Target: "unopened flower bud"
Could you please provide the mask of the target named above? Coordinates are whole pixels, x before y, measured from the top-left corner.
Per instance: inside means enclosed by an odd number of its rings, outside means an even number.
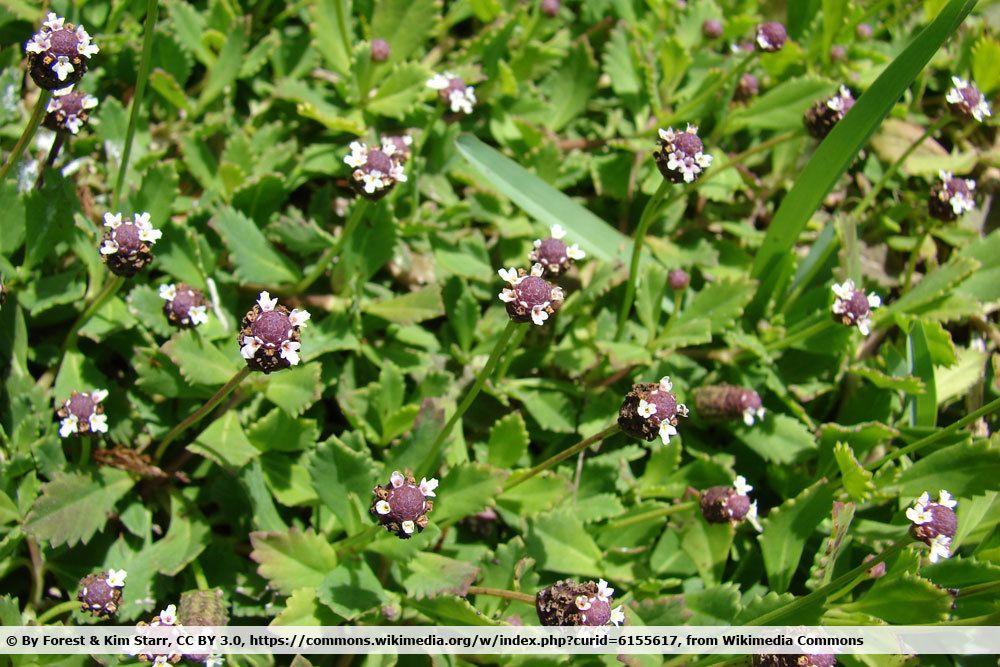
[[[776,52],[782,49],[787,39],[787,32],[785,26],[779,22],[765,22],[758,26],[755,39],[757,46],[761,51],[768,52]]]
[[[702,27],[702,33],[705,38],[711,40],[717,39],[723,35],[724,30],[722,22],[716,19],[708,19],[703,22]]]
[[[540,6],[542,13],[549,17],[556,17],[560,11],[561,5],[560,0],[542,0]]]
[[[689,286],[690,280],[690,276],[687,271],[680,269],[673,269],[668,274],[668,283],[671,288],[676,291],[684,290]]]
[[[561,225],[556,224],[551,227],[551,236],[547,238],[534,240],[533,249],[529,254],[529,258],[532,262],[542,265],[547,275],[555,276],[569,269],[573,260],[582,260],[586,254],[575,244],[569,245],[563,240],[567,234]]]

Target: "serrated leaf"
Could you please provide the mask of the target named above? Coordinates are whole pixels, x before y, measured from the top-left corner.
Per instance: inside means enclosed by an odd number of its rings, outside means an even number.
[[[177,109],[190,113],[194,112],[184,90],[170,72],[157,68],[150,73],[149,80],[150,87],[159,94],[166,101]]]
[[[245,21],[238,21],[235,25],[231,25],[227,35],[225,44],[212,65],[208,70],[204,86],[198,101],[197,108],[199,112],[204,110],[222,94],[226,88],[232,85],[238,77],[246,49],[248,36],[247,34],[249,18]]]
[[[524,420],[519,412],[513,412],[501,418],[491,427],[488,444],[488,460],[491,465],[501,468],[506,468],[514,465],[527,450],[530,441]]]
[[[920,379],[911,375],[901,376],[889,375],[878,369],[866,366],[855,366],[850,369],[851,373],[867,379],[875,386],[880,389],[887,389],[900,390],[910,394],[918,394],[926,392],[925,385]]]
[[[543,81],[542,86],[549,96],[550,102],[549,112],[545,117],[545,125],[554,131],[558,131],[586,109],[586,105],[590,100],[597,85],[598,69],[587,40],[581,40],[568,52],[567,57],[562,66]]]
[[[405,60],[424,43],[436,24],[440,8],[439,3],[435,0],[382,0],[374,5],[371,28],[371,33],[374,38],[384,39],[389,45],[391,49],[387,64],[391,65]]]
[[[901,473],[899,477],[891,484],[891,488],[897,489],[902,498],[915,498],[925,491],[933,493],[940,489],[946,489],[955,497],[968,498],[996,489],[995,481],[1000,478],[1000,449],[991,446],[987,440],[965,442],[949,446],[922,458]]]
[[[680,528],[681,547],[694,563],[701,577],[708,584],[720,581],[727,561],[734,535],[734,527],[728,523],[708,523],[697,515]]]
[[[799,563],[807,540],[816,530],[820,523],[831,511],[833,496],[830,486],[825,479],[821,479],[795,497],[788,500],[779,507],[772,509],[763,522],[763,532],[758,538],[770,586],[773,591],[781,593],[786,592]]]
[[[783,82],[766,93],[756,98],[747,107],[739,108],[729,114],[725,126],[726,133],[733,133],[744,129],[759,130],[784,130],[790,127],[800,127],[804,113],[817,99],[832,94],[836,87],[835,83],[827,79],[812,77],[800,77]]]
[[[405,63],[392,71],[381,83],[366,103],[365,108],[373,113],[394,118],[401,119],[410,112],[418,100],[425,96],[427,91],[426,82],[431,76],[431,72],[422,65],[414,63]]]
[[[494,504],[494,500],[501,492],[503,483],[508,473],[480,464],[468,463],[452,468],[441,481],[440,489],[448,489],[448,494],[442,494],[436,504],[431,518],[436,521],[454,520],[477,513]]]
[[[234,354],[232,359],[196,331],[188,329],[177,334],[162,347],[163,351],[175,363],[186,380],[192,383],[213,386],[222,385],[229,381],[239,369]]]
[[[895,314],[911,313],[946,294],[949,290],[976,271],[980,265],[978,261],[966,257],[956,256],[951,261],[929,273],[907,293],[878,312],[877,320],[882,321]]]
[[[495,626],[504,624],[493,621],[463,598],[451,596],[445,596],[432,599],[416,600],[408,600],[406,605],[443,625]]]
[[[223,466],[239,468],[260,454],[260,450],[253,446],[246,435],[235,412],[229,411],[213,422],[187,447],[188,450],[201,455]]]
[[[444,306],[442,301],[440,288],[435,286],[429,286],[419,290],[365,305],[363,310],[368,314],[399,324],[412,324],[436,318],[444,315]]]
[[[933,584],[926,579],[912,574],[905,573],[897,576],[888,575],[878,580],[859,600],[842,606],[845,610],[873,615],[893,624],[922,624],[945,619],[951,607],[952,598],[948,591]]]
[[[337,564],[336,552],[326,539],[310,530],[304,532],[294,528],[282,532],[250,532],[250,539],[253,550],[249,557],[260,565],[257,570],[262,577],[268,580],[272,588],[285,595],[291,595],[297,588],[317,588]]]
[[[784,414],[767,414],[764,419],[751,426],[740,424],[733,426],[734,433],[739,440],[767,461],[784,464],[792,463],[807,458],[810,452],[817,449],[813,433],[799,421]]]
[[[298,278],[298,272],[291,262],[274,250],[255,223],[243,214],[229,207],[223,209],[213,220],[211,224],[229,249],[234,266],[234,272],[242,283],[262,283],[271,284],[294,283]]]
[[[566,508],[535,517],[530,523],[527,545],[527,551],[536,561],[540,569],[586,577],[597,577],[603,573],[603,560],[601,552],[582,524],[571,509]]]
[[[285,607],[275,618],[270,625],[275,626],[329,626],[338,625],[343,622],[342,618],[318,600],[315,588],[297,588],[285,601]]]
[[[850,445],[839,441],[834,448],[834,455],[841,472],[842,482],[849,496],[856,501],[866,501],[875,488],[872,480],[873,474],[863,468],[856,458]]]
[[[65,544],[71,547],[79,543],[87,543],[106,523],[108,514],[113,510],[117,502],[129,492],[135,481],[125,472],[109,468],[100,468],[96,474],[79,472],[59,473],[49,482],[43,485],[40,495],[25,519],[24,528],[26,532],[53,547]]]
[[[740,595],[738,585],[731,583],[710,587],[690,593],[685,596],[685,602],[692,615],[687,621],[692,624],[703,625],[729,625],[736,618],[740,608]]]
[[[401,581],[408,595],[418,600],[436,597],[446,594],[464,597],[468,594],[468,588],[479,577],[479,568],[471,563],[446,557],[435,553],[420,552],[406,564],[407,575]]]
[[[974,46],[972,52],[972,72],[974,82],[981,91],[988,96],[1000,87],[1000,73],[996,64],[1000,61],[1000,41],[985,33]]]
[[[824,540],[822,545],[815,555],[814,564],[807,582],[807,587],[813,590],[829,583],[832,577],[838,558],[849,542],[848,537],[849,530],[855,515],[856,505],[852,503],[844,503],[834,500],[831,518],[831,535]]]
[[[350,71],[351,57],[351,0],[320,0],[312,4],[310,30],[313,35],[313,43],[323,56],[327,66],[339,73],[346,74]]]
[[[270,375],[264,393],[267,399],[282,409],[291,416],[298,416],[320,399],[323,385],[321,379],[321,365],[317,363],[309,363],[295,366],[281,372]]]
[[[347,620],[352,620],[368,611],[379,607],[390,600],[378,579],[364,560],[349,560],[341,563],[331,570],[318,586],[317,598]]]
[[[734,620],[733,625],[746,625],[755,619],[784,607],[794,600],[795,596],[789,593],[780,594],[770,591],[762,596],[757,596],[746,604]],[[804,625],[819,625],[822,612],[822,600],[817,599],[815,603],[795,611],[795,622]]]
[[[357,527],[349,494],[364,494],[377,482],[378,468],[366,450],[362,451],[353,450],[337,438],[331,438],[316,450],[309,465],[310,476],[317,495],[326,507],[330,508],[350,532],[356,532]]]
[[[671,317],[670,321],[657,341],[658,346],[669,340],[678,338],[678,332],[682,332],[696,322],[702,320],[708,320],[711,333],[717,333],[733,328],[735,323],[742,314],[744,308],[753,296],[756,284],[748,281],[744,282],[721,281],[709,284],[693,296],[678,316]]]

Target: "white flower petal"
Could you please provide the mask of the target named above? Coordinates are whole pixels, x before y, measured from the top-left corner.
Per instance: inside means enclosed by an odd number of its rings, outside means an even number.
[[[566,235],[566,231],[562,226],[558,224],[551,225],[551,237],[557,239],[563,239]]]
[[[160,612],[159,617],[161,624],[168,625],[174,625],[176,622],[176,606],[172,604],[166,607],[165,609]]]
[[[188,316],[192,325],[197,326],[207,323],[208,319],[207,314],[207,307],[203,305],[201,306],[191,306],[188,312]]]
[[[100,254],[105,255],[111,255],[117,253],[118,249],[119,249],[118,244],[113,240],[109,239],[104,241],[100,249]]]
[[[612,610],[609,622],[610,623],[616,626],[619,626],[624,623],[625,619],[625,615],[623,611],[623,606],[619,605],[619,606]]]
[[[578,595],[575,600],[575,604],[578,609],[582,611],[585,611],[590,609],[592,605],[591,600],[585,595]]]
[[[413,534],[415,530],[415,523],[409,520],[401,522],[401,527],[404,533],[409,534]]]
[[[531,319],[535,325],[542,326],[549,316],[548,312],[541,307],[543,306],[536,306],[532,308],[531,315]]]
[[[104,215],[104,226],[114,229],[122,224],[122,214],[120,213],[113,214],[107,211]]]
[[[257,302],[263,312],[272,311],[277,304],[278,300],[277,298],[271,298],[269,292],[263,290],[259,295]]]
[[[670,436],[674,436],[678,434],[677,428],[668,422],[664,421],[660,423],[659,432],[660,437],[663,444],[669,444],[670,440]]]
[[[241,348],[241,356],[246,359],[252,359],[261,346],[261,342],[256,337],[250,336],[245,336],[243,345]]]
[[[108,585],[112,587],[119,588],[124,586],[127,575],[127,571],[123,569],[121,570],[109,569],[108,571],[106,580]]]
[[[289,316],[289,320],[292,326],[303,327],[310,318],[311,316],[309,312],[305,310],[293,309]]]
[[[386,515],[392,510],[388,502],[384,500],[379,500],[375,505],[376,512],[381,515]]]
[[[59,56],[56,63],[53,64],[51,68],[56,73],[57,77],[60,81],[65,81],[68,77],[75,69],[66,56]]]
[[[498,274],[503,281],[510,283],[516,283],[518,277],[518,273],[516,268],[512,267],[509,269],[501,268],[498,270]]]
[[[733,487],[737,494],[745,496],[749,494],[753,489],[754,487],[748,484],[744,476],[740,475],[735,478]]]
[[[61,420],[60,425],[59,433],[61,437],[65,438],[77,432],[78,428],[78,420],[76,416],[71,414]]]
[[[300,362],[300,357],[298,353],[300,349],[300,343],[287,340],[282,343],[279,356],[289,362],[290,365],[295,366]]]
[[[435,490],[439,484],[439,480],[433,478],[429,480],[422,478],[418,488],[425,497],[435,497]]]
[[[580,260],[584,259],[586,255],[584,251],[579,248],[578,244],[574,244],[567,247],[567,256],[571,259],[576,260]]]
[[[661,391],[668,392],[672,391],[672,383],[669,376],[664,376],[659,382],[659,387]]]
[[[172,301],[176,296],[176,284],[164,284],[159,286],[159,294],[160,298],[168,301]]]
[[[939,490],[939,497],[937,504],[948,508],[953,508],[957,506],[957,501],[955,501],[949,492],[945,490]]]
[[[394,488],[398,488],[402,486],[405,482],[405,477],[398,471],[394,471],[390,476],[390,483]]]
[[[744,518],[754,527],[757,532],[762,532],[763,529],[758,517],[758,512],[757,501],[752,501]]]

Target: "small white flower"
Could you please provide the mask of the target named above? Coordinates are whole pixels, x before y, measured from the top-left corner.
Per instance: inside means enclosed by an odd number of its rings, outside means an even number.
[[[857,327],[861,334],[867,337],[870,333],[870,325],[871,321],[869,317],[865,316],[857,321]]]
[[[394,488],[398,488],[402,486],[405,482],[405,477],[398,471],[394,471],[390,476],[390,483]]]
[[[241,348],[241,356],[246,359],[252,359],[261,346],[261,341],[253,336],[245,336],[243,340],[243,345]]]
[[[551,237],[557,239],[563,239],[566,235],[566,231],[562,226],[558,224],[554,224],[551,228]]]
[[[162,237],[162,231],[152,227],[150,223],[150,215],[147,213],[141,213],[135,215],[134,224],[139,230],[138,235],[141,240],[153,244]]]
[[[516,300],[516,295],[514,291],[506,287],[498,296],[501,301],[505,303],[512,302]]]
[[[761,49],[768,50],[772,49],[772,44],[766,35],[764,30],[758,29],[756,37],[756,41],[758,45]]]
[[[271,299],[269,292],[263,290],[259,295],[257,302],[262,311],[266,312],[274,310],[275,306],[277,305],[278,299],[276,298]]]
[[[757,532],[762,532],[763,528],[758,517],[758,510],[757,501],[752,501],[744,518],[754,527]]]
[[[140,212],[135,214],[134,219],[134,223],[138,228],[142,229],[146,229],[151,228],[151,215],[147,212]]]
[[[640,399],[637,411],[640,416],[647,419],[656,413],[657,409],[655,404],[650,403],[643,399]]]
[[[951,557],[950,545],[951,543],[951,538],[941,535],[937,535],[929,542],[930,550],[929,559],[931,563],[936,563],[942,559],[947,559]]]
[[[748,484],[745,478],[741,475],[735,478],[733,488],[738,495],[747,496],[752,491],[754,487]]]
[[[531,314],[531,318],[534,324],[541,326],[548,319],[549,315],[542,305],[537,305],[532,308]]]
[[[922,525],[931,522],[933,519],[933,515],[926,507],[918,505],[907,509],[905,515],[914,525]]]
[[[350,143],[351,154],[344,157],[344,162],[353,168],[359,168],[364,167],[367,162],[367,147],[361,143],[356,141]]]
[[[58,16],[55,12],[48,12],[46,20],[42,25],[52,31],[56,31],[62,29],[66,19]]]
[[[27,53],[41,54],[48,50],[52,44],[47,34],[37,33],[26,44],[25,49]]]
[[[680,416],[684,417],[688,417],[689,411],[686,405],[682,403],[678,403],[676,407],[676,413]]]
[[[364,191],[369,194],[372,194],[384,188],[388,185],[383,178],[383,173],[377,170],[373,170],[360,176],[364,184]]]
[[[392,166],[389,176],[397,182],[406,182],[407,180],[404,167],[401,163],[397,163]]]
[[[570,259],[576,260],[580,260],[584,259],[586,255],[584,251],[580,249],[578,244],[573,244],[568,246],[566,251],[567,255]]]
[[[385,500],[380,500],[375,504],[375,508],[378,514],[383,515],[388,514],[391,510],[389,503]]]
[[[661,128],[658,131],[659,137],[664,141],[668,143],[673,143],[676,135],[672,127],[665,130]]]
[[[107,415],[94,413],[88,419],[91,431],[95,432],[108,433],[107,419]]]
[[[158,614],[160,620],[162,625],[175,625],[177,620],[176,615],[176,607],[174,604],[170,604]]]
[[[52,64],[52,70],[56,73],[57,77],[60,81],[65,81],[68,77],[75,69],[66,56],[59,56],[56,63]]]
[[[869,307],[869,309],[875,309],[881,307],[881,299],[876,293],[872,292],[867,295],[867,299]]]
[[[531,266],[530,275],[536,277],[541,277],[544,275],[545,271],[544,267],[540,263],[536,263]]]
[[[512,267],[509,269],[502,268],[497,271],[502,280],[511,284],[516,285],[521,281],[521,279],[516,268]]]
[[[623,611],[623,606],[619,605],[619,606],[612,610],[609,622],[610,623],[616,626],[620,626],[625,620],[625,615]]]
[[[426,82],[427,87],[437,90],[442,90],[448,88],[451,79],[454,75],[449,72],[445,72],[444,74],[436,74]]]
[[[119,246],[115,241],[111,239],[106,239],[103,243],[100,249],[100,254],[105,255],[109,255],[117,253]]]
[[[669,376],[664,376],[659,382],[659,390],[664,392],[668,392],[672,391],[672,383]]]
[[[659,428],[659,435],[663,444],[669,444],[670,440],[670,436],[676,436],[678,433],[677,429],[673,425],[666,421],[661,421]]]
[[[401,527],[404,533],[409,534],[413,534],[415,530],[415,522],[408,520],[401,523]]]
[[[176,296],[176,284],[164,284],[159,287],[159,294],[160,298],[168,301],[172,301]]]
[[[188,316],[191,322],[194,326],[198,326],[207,323],[208,320],[207,315],[207,307],[203,305],[197,305],[189,307]]]
[[[940,490],[939,494],[938,505],[949,508],[953,508],[957,506],[957,501],[955,501],[949,492],[945,490]]]
[[[220,655],[211,655],[204,663],[205,667],[222,667],[225,663],[225,659]]]
[[[95,44],[91,43],[91,37],[81,25],[77,30],[78,44],[77,50],[79,54],[87,58],[90,58],[100,52],[100,48]]]
[[[106,212],[104,215],[104,226],[109,227],[115,229],[122,224],[122,214],[120,213],[113,214],[110,212]]]
[[[435,497],[435,490],[439,484],[439,480],[433,478],[429,480],[422,478],[418,488],[425,497]]]
[[[297,309],[293,309],[289,315],[289,320],[292,326],[303,327],[310,318],[311,316],[308,311]]]
[[[107,575],[106,581],[108,586],[119,588],[124,586],[127,575],[127,572],[123,569],[121,570],[109,569]]]
[[[468,115],[473,113],[473,107],[476,102],[476,98],[473,86],[467,86],[464,91],[460,90],[452,90],[449,94],[450,107],[452,112],[456,113],[460,111]]]
[[[109,393],[106,389],[99,389],[91,392],[90,394],[91,398],[95,403],[99,403],[106,399]]]
[[[608,582],[602,579],[599,579],[597,597],[600,601],[609,602],[610,599],[614,594],[615,589],[609,587]]]
[[[166,665],[170,664],[169,660],[167,655],[160,654],[154,657],[154,665]]]
[[[52,113],[59,110],[61,107],[61,101],[57,96],[53,96],[50,100],[46,108],[46,113]],[[57,93],[61,91],[56,91]]]
[[[99,103],[96,97],[90,95],[86,95],[82,102],[82,107],[87,110],[95,108]]]
[[[299,351],[301,346],[300,343],[294,341],[286,340],[281,344],[280,357],[288,361],[290,365],[294,366],[298,364],[300,361]]]
[[[575,600],[575,604],[578,609],[582,611],[585,611],[590,609],[592,605],[591,600],[585,595],[578,595]]]
[[[78,133],[81,126],[82,126],[82,122],[79,117],[75,115],[69,115],[64,122],[64,124],[69,131],[74,135]]]
[[[855,286],[852,280],[848,279],[843,284],[834,284],[831,289],[837,298],[848,302],[853,296],[855,290]]]
[[[65,438],[77,432],[78,428],[78,420],[76,416],[71,414],[61,420],[59,433],[61,437]]]

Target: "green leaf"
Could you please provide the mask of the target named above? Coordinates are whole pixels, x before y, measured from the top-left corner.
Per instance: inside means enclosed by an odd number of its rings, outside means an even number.
[[[827,79],[806,76],[785,81],[766,93],[756,98],[746,107],[738,108],[729,115],[725,124],[725,131],[728,135],[745,129],[756,130],[784,130],[801,126],[802,118],[807,109],[818,99],[832,94],[836,87],[834,83]]]
[[[352,42],[350,21],[352,4],[351,0],[320,0],[312,4],[310,29],[313,35],[313,43],[319,52],[323,55],[328,67],[341,74],[349,74],[351,63],[350,51]]]
[[[692,624],[703,625],[730,625],[737,615],[740,607],[740,594],[738,585],[731,583],[707,588],[687,594],[684,601],[693,615],[686,621]]]
[[[795,179],[795,184],[785,197],[770,224],[763,243],[755,256],[751,276],[762,281],[751,310],[756,317],[771,299],[780,297],[775,289],[785,285],[791,266],[787,259],[801,232],[817,210],[828,193],[837,182],[879,125],[932,57],[961,23],[976,4],[976,0],[950,0],[934,21],[917,35],[881,74],[821,144],[805,168]]]
[[[285,602],[285,607],[272,622],[271,626],[327,626],[338,625],[343,622],[342,618],[336,614],[327,606],[319,602],[315,588],[314,587],[295,589]]]
[[[318,599],[347,620],[352,620],[370,610],[377,608],[390,601],[379,580],[366,563],[362,560],[352,560],[341,563],[328,574],[319,585],[317,592]]]
[[[376,482],[379,470],[367,451],[355,451],[333,436],[316,450],[309,465],[309,473],[316,493],[325,506],[330,508],[349,532],[355,532],[359,528],[354,518],[354,513],[349,494],[367,497]]]
[[[634,60],[630,47],[631,35],[627,34],[625,24],[619,24],[612,32],[610,38],[606,44],[602,59],[604,73],[609,77],[612,87],[616,94],[621,96],[636,95],[641,91],[642,81]]]
[[[734,534],[734,527],[728,523],[711,524],[703,520],[700,515],[696,515],[693,520],[681,527],[681,547],[694,563],[701,577],[709,584],[721,581],[722,575],[727,562]]]
[[[471,563],[453,559],[431,552],[420,552],[405,565],[407,573],[401,582],[406,590],[407,595],[418,600],[436,597],[446,594],[462,596],[466,596],[470,585],[475,582],[479,575],[479,568]]]
[[[134,481],[126,472],[104,467],[95,474],[77,472],[59,473],[49,482],[42,486],[41,493],[25,519],[24,528],[27,533],[54,548],[64,544],[71,547],[79,543],[85,544],[105,525],[108,515],[114,508],[117,502],[133,488]]]
[[[939,489],[946,489],[955,497],[968,498],[996,489],[995,480],[1000,479],[1000,449],[991,446],[987,440],[955,444],[939,450],[921,459],[903,471],[891,485],[904,499],[916,497],[926,491],[933,493]]]
[[[876,321],[881,322],[896,314],[911,313],[918,312],[921,307],[947,294],[953,287],[972,274],[980,267],[980,263],[976,260],[961,256],[957,256],[946,264],[929,273],[907,293],[884,308],[877,312]]]
[[[264,392],[266,398],[292,416],[298,416],[320,399],[323,385],[321,378],[322,366],[318,363],[307,363],[298,365],[269,376],[268,383]]]
[[[240,468],[248,462],[259,455],[260,451],[251,444],[244,431],[235,412],[229,411],[215,421],[199,434],[195,441],[186,447],[189,451],[199,454],[223,466],[235,468]]]
[[[598,217],[497,151],[470,134],[461,134],[456,140],[457,149],[485,180],[530,215],[548,228],[557,223],[567,230],[569,238],[576,243],[591,256],[601,260],[627,262],[631,253],[632,245],[630,240]]]
[[[496,626],[505,624],[491,621],[489,617],[471,605],[467,600],[457,597],[445,596],[432,599],[416,600],[407,600],[407,606],[411,607],[442,625]]]
[[[222,94],[226,88],[234,84],[240,71],[247,45],[248,18],[246,22],[238,21],[235,25],[231,25],[224,45],[218,57],[208,71],[204,87],[198,101],[197,112],[203,111]]]
[[[919,576],[907,573],[896,576],[889,575],[877,580],[873,586],[858,600],[842,606],[845,610],[864,613],[875,616],[893,624],[925,624],[946,619],[953,600],[948,591]]]
[[[283,532],[250,532],[250,539],[253,550],[250,555],[251,559],[259,564],[257,572],[269,582],[272,588],[285,595],[291,595],[297,588],[316,588],[324,581],[328,572],[338,564],[334,548],[321,536],[310,530],[304,532],[293,528]]]
[[[363,308],[366,313],[397,324],[412,324],[436,318],[444,315],[444,306],[442,301],[440,288],[436,286],[429,286],[419,290],[365,305]]]
[[[936,425],[937,415],[937,401],[933,362],[931,358],[922,322],[916,321],[913,325],[908,337],[906,350],[909,369],[912,375],[920,378],[924,385],[926,391],[910,396],[908,408],[911,426],[921,426],[932,427]]]
[[[178,367],[181,373],[188,382],[212,386],[220,386],[228,382],[239,369],[235,354],[230,358],[196,331],[188,329],[177,334],[163,346],[163,350]]]
[[[856,501],[866,501],[875,487],[872,481],[873,474],[863,468],[856,458],[851,447],[847,443],[838,442],[834,448],[834,455],[841,472],[842,482],[849,496]]]
[[[583,525],[570,508],[565,508],[546,514],[537,516],[530,524],[527,542],[527,551],[536,561],[540,569],[582,577],[597,577],[603,573],[601,552]]]
[[[767,461],[782,464],[794,463],[808,457],[810,452],[817,449],[813,433],[802,422],[783,414],[767,414],[765,418],[752,426],[738,424],[733,426],[734,435],[747,446]]]
[[[664,343],[669,339],[678,339],[678,333],[694,326],[699,320],[707,320],[712,334],[732,329],[736,321],[742,314],[744,308],[753,296],[755,289],[755,282],[740,282],[722,281],[706,285],[703,289],[693,296],[678,316],[673,317],[658,340],[658,344]]]
[[[374,5],[371,27],[371,37],[384,39],[390,46],[391,50],[387,64],[391,65],[405,60],[424,43],[434,28],[440,11],[440,4],[435,0],[382,0]]]
[[[275,251],[254,222],[241,213],[228,207],[220,211],[211,224],[229,249],[237,278],[243,283],[261,283],[272,284],[293,283],[298,280],[298,272],[290,261]]]
[[[448,489],[448,493],[441,495],[435,506],[432,518],[436,521],[454,520],[477,513],[494,504],[494,499],[501,493],[503,482],[507,475],[505,472],[480,464],[469,463],[453,467],[441,481],[441,489]]]
[[[1000,87],[1000,71],[996,65],[1000,60],[1000,41],[985,33],[972,49],[972,72],[974,82],[981,91],[988,96]]]
[[[773,509],[762,523],[764,531],[758,538],[770,586],[773,591],[781,593],[786,592],[799,563],[807,540],[816,530],[819,524],[831,511],[833,496],[830,486],[825,479],[821,479],[792,499]]]
[[[567,53],[567,57],[562,66],[542,82],[542,89],[548,93],[550,101],[549,112],[545,116],[545,125],[554,131],[559,131],[568,123],[585,110],[597,87],[598,69],[587,41],[582,39]]]
[[[835,500],[833,504],[830,536],[824,539],[822,546],[816,553],[813,567],[806,585],[812,590],[828,584],[832,578],[839,556],[849,543],[848,534],[855,515],[856,507],[854,503],[843,503]]]
[[[152,89],[161,95],[163,99],[176,108],[190,114],[193,113],[193,109],[183,88],[176,80],[172,74],[160,68],[156,68],[150,73],[149,80],[149,84]]]
[[[488,460],[491,465],[502,468],[512,467],[527,450],[530,441],[524,420],[519,412],[512,412],[494,423],[490,431],[488,445]]]
[[[417,101],[424,97],[427,91],[426,83],[431,75],[430,71],[422,65],[414,63],[406,63],[399,66],[384,79],[375,91],[374,95],[368,99],[365,108],[373,113],[399,119],[411,112]]]

